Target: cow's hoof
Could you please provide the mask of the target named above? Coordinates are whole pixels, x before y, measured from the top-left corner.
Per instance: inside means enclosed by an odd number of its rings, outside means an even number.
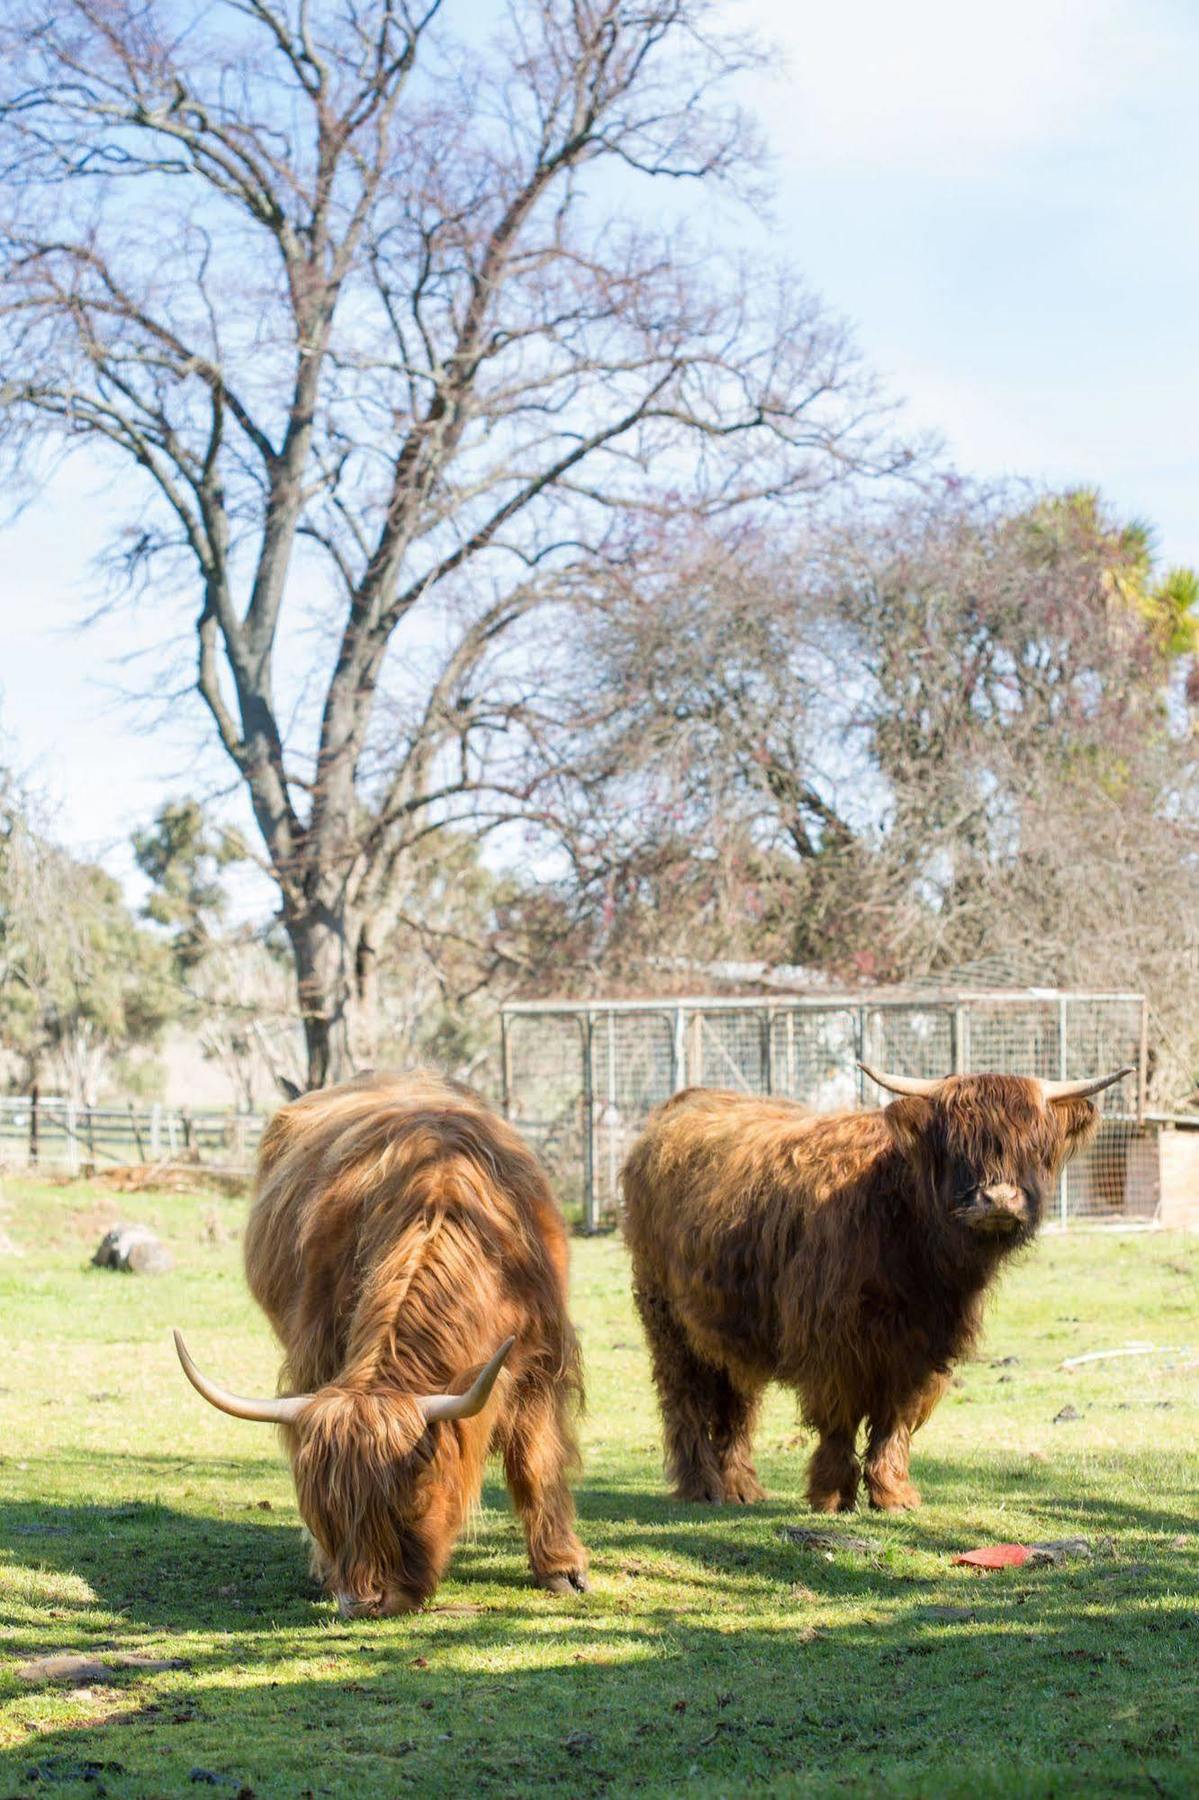
[[[749,1505],[765,1499],[765,1490],[753,1474],[738,1473],[726,1477],[724,1496],[725,1503]]]
[[[857,1504],[857,1486],[851,1489],[816,1492],[809,1492],[809,1507],[815,1512],[828,1514],[854,1512]]]
[[[582,1568],[538,1577],[538,1584],[548,1592],[559,1595],[582,1594],[589,1591],[589,1581],[586,1573]]]
[[[723,1485],[706,1485],[694,1487],[675,1487],[674,1496],[679,1501],[694,1504],[718,1505],[723,1503],[726,1497]]]
[[[917,1489],[910,1482],[888,1488],[870,1490],[870,1507],[875,1510],[917,1510],[921,1504],[921,1498]]]

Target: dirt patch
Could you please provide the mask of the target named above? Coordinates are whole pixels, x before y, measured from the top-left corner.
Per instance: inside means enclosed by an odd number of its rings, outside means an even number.
[[[58,1652],[35,1658],[15,1668],[16,1677],[31,1685],[93,1686],[112,1683],[125,1673],[143,1674],[187,1668],[187,1663],[181,1658],[157,1658],[133,1652],[108,1652],[103,1658],[84,1652]]]

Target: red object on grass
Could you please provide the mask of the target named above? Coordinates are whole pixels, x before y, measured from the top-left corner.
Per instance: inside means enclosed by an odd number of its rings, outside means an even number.
[[[956,1565],[964,1565],[983,1570],[990,1570],[1008,1567],[1018,1567],[1026,1563],[1033,1552],[1029,1546],[1009,1543],[980,1547],[955,1556],[951,1561]]]

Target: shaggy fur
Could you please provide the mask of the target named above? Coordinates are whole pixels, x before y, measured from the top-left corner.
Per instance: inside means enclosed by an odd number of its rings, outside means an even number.
[[[283,1428],[300,1510],[313,1542],[313,1569],[349,1616],[388,1614],[415,1608],[434,1591],[470,1507],[477,1501],[488,1451],[501,1452],[510,1493],[523,1524],[535,1580],[558,1591],[585,1587],[586,1554],[574,1533],[567,1470],[578,1461],[569,1415],[582,1393],[577,1343],[566,1312],[567,1254],[563,1222],[538,1163],[516,1133],[466,1090],[421,1073],[399,1077],[370,1077],[305,1096],[278,1112],[265,1135],[244,1251],[248,1281],[286,1350],[279,1391],[313,1394],[297,1423]],[[462,1390],[509,1334],[517,1339],[485,1410],[475,1418],[426,1426],[412,1396]]]
[[[763,1496],[751,1459],[751,1437],[761,1392],[774,1379],[798,1390],[805,1421],[820,1434],[809,1469],[809,1503],[821,1512],[853,1508],[861,1475],[856,1449],[860,1424],[868,1422],[863,1470],[872,1506],[914,1507],[920,1500],[908,1477],[909,1441],[944,1393],[952,1363],[969,1348],[978,1328],[984,1292],[1006,1255],[1032,1237],[1061,1166],[1092,1136],[1099,1115],[1085,1099],[1044,1105],[1035,1083],[1008,1075],[947,1078],[933,1099],[900,1098],[879,1112],[814,1115],[789,1102],[697,1089],[678,1094],[655,1114],[624,1166],[624,1230],[632,1255],[636,1300],[648,1338],[664,1423],[668,1473],[681,1499],[750,1502]]]

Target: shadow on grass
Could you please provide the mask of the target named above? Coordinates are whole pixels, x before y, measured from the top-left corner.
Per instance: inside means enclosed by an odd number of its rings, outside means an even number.
[[[256,1510],[237,1520],[190,1513],[160,1503],[140,1501],[77,1505],[11,1501],[0,1503],[0,1559],[7,1563],[60,1571],[82,1578],[101,1606],[145,1627],[191,1631],[235,1628],[263,1618],[294,1624],[310,1620],[316,1591],[307,1580],[305,1558],[294,1519],[271,1523]]]
[[[1119,1539],[1124,1556],[1150,1550],[1139,1570],[1085,1565],[978,1579],[947,1568],[972,1500],[992,1509],[1009,1467],[997,1456],[970,1470],[926,1459],[921,1470],[930,1510],[914,1515],[814,1519],[795,1496],[747,1509],[697,1507],[615,1480],[589,1482],[580,1493],[581,1528],[594,1553],[593,1598],[562,1602],[528,1588],[520,1536],[499,1483],[486,1490],[494,1514],[458,1548],[450,1581],[427,1611],[410,1619],[343,1627],[309,1587],[294,1514],[272,1517],[242,1500],[262,1463],[116,1456],[89,1459],[98,1489],[118,1493],[150,1469],[169,1492],[180,1469],[198,1483],[228,1482],[233,1518],[151,1502],[0,1505],[0,1553],[9,1564],[78,1575],[130,1635],[189,1631],[212,1640],[186,1648],[188,1669],[126,1681],[118,1710],[101,1723],[40,1724],[35,1741],[0,1754],[0,1795],[155,1795],[190,1792],[192,1769],[215,1775],[217,1790],[250,1786],[259,1796],[374,1795],[461,1790],[486,1794],[680,1792],[703,1781],[736,1793],[781,1781],[790,1792],[826,1793],[839,1782],[884,1793],[957,1792],[971,1753],[983,1770],[1001,1743],[1011,1786],[974,1784],[978,1794],[1098,1790],[1176,1795],[1194,1791],[1197,1764],[1178,1723],[1182,1675],[1199,1649],[1195,1553],[1181,1537],[1194,1520],[1163,1499],[1062,1494],[1051,1470],[1034,1469],[1017,1484],[1025,1513]],[[871,1540],[878,1555],[823,1558],[782,1538],[789,1523]],[[47,1620],[48,1640],[80,1647],[119,1634],[109,1619],[82,1628],[86,1602]],[[914,1573],[892,1549],[935,1557],[934,1574]],[[930,1589],[963,1604],[957,1620],[928,1605]],[[1113,1488],[1129,1492],[1130,1474],[1114,1456],[1106,1465]]]
[[[907,1604],[888,1618],[797,1631],[793,1624],[722,1618],[717,1605],[695,1620],[652,1604],[618,1620],[534,1595],[463,1619],[452,1610],[324,1636],[320,1665],[299,1679],[283,1657],[296,1647],[242,1635],[226,1659],[205,1662],[198,1686],[177,1674],[129,1692],[129,1706],[105,1722],[40,1733],[35,1746],[0,1753],[0,1793],[131,1794],[186,1793],[195,1767],[232,1793],[244,1784],[260,1796],[391,1795],[403,1786],[429,1793],[679,1793],[704,1780],[741,1794],[781,1780],[787,1792],[967,1792],[958,1782],[969,1762],[993,1777],[997,1744],[1012,1780],[979,1783],[978,1793],[1107,1792],[1185,1795],[1199,1768],[1163,1677],[1196,1647],[1187,1614],[1125,1616],[1117,1630],[1114,1605],[1080,1625],[1065,1612],[1031,1625],[994,1589],[967,1627],[946,1627]]]
[[[889,1515],[863,1511],[830,1519],[811,1514],[799,1498],[771,1498],[751,1508],[704,1507],[616,1481],[587,1482],[578,1494],[580,1533],[591,1549],[597,1577],[635,1582],[644,1575],[690,1590],[698,1603],[722,1592],[773,1605],[791,1583],[840,1600],[928,1588],[948,1573],[948,1557],[980,1540],[970,1525],[971,1499],[990,1516],[1007,1483],[1023,1512],[1039,1519],[1038,1538],[1084,1534],[1100,1545],[1109,1536],[1137,1556],[1149,1549],[1151,1591],[1199,1597],[1199,1548],[1193,1512],[1150,1495],[1134,1501],[1101,1492],[1063,1492],[1050,1469],[1022,1470],[1018,1482],[998,1457],[968,1484],[957,1465],[926,1460],[921,1472],[928,1505],[917,1513]],[[97,1489],[117,1494],[128,1488],[128,1468],[157,1475],[165,1490],[185,1479],[210,1492],[214,1482],[227,1487],[234,1513],[215,1517],[201,1498],[194,1512],[154,1501],[72,1504],[27,1500],[0,1502],[0,1554],[8,1564],[38,1566],[82,1577],[104,1607],[146,1627],[198,1631],[251,1627],[266,1620],[285,1628],[328,1623],[328,1608],[308,1579],[296,1512],[275,1514],[241,1498],[259,1475],[279,1473],[274,1459],[223,1461],[168,1456],[100,1457],[89,1451],[84,1459]],[[489,1511],[480,1530],[459,1542],[450,1573],[457,1582],[480,1580],[514,1592],[529,1588],[521,1538],[502,1484],[490,1482],[483,1495]],[[811,1553],[787,1538],[784,1528],[796,1526],[867,1542],[868,1552]],[[1059,1584],[1092,1593],[1098,1584],[1086,1564],[1053,1573]],[[1125,1494],[1134,1485],[1113,1457],[1110,1482]],[[903,1566],[909,1552],[936,1559],[934,1568]],[[1108,1560],[1103,1573],[1117,1580],[1120,1566]]]
[[[1176,1506],[1154,1494],[1131,1500],[1103,1491],[1099,1482],[1091,1492],[1068,1488],[1050,1466],[1012,1468],[1009,1458],[975,1458],[968,1469],[954,1463],[925,1458],[918,1473],[925,1504],[914,1512],[878,1513],[863,1502],[852,1515],[814,1515],[799,1494],[787,1498],[773,1493],[753,1507],[703,1506],[612,1482],[588,1481],[578,1496],[584,1537],[589,1521],[601,1522],[609,1539],[620,1533],[632,1548],[639,1533],[647,1533],[655,1548],[669,1547],[738,1573],[762,1555],[761,1530],[778,1541],[783,1527],[792,1526],[869,1540],[881,1551],[891,1544],[942,1556],[968,1548],[970,1513],[990,1515],[1001,1501],[1040,1518],[1039,1537],[1082,1535],[1092,1539],[1191,1537],[1193,1546],[1179,1546],[1179,1559],[1189,1568],[1188,1547],[1199,1552],[1199,1520],[1187,1497],[1180,1494]],[[1111,1487],[1126,1493],[1137,1485],[1124,1466],[1126,1459],[1116,1454],[1105,1460]],[[492,1503],[499,1503],[503,1490],[495,1490]]]

